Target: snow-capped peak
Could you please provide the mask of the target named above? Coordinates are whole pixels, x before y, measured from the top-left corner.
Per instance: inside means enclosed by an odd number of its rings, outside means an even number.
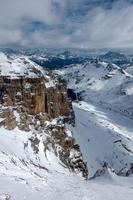
[[[22,76],[24,77],[31,78],[35,78],[39,76],[46,75],[46,73],[44,69],[38,65],[33,62],[25,56],[9,56],[1,52],[0,53],[0,75],[3,76],[10,76],[10,78],[14,78],[14,79]]]

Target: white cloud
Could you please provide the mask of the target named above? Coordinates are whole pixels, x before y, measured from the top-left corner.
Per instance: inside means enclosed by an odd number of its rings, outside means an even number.
[[[101,2],[107,3],[107,0],[96,0],[100,3],[95,4],[95,7],[93,7],[94,0],[26,0],[0,0],[0,45],[19,45],[31,47],[42,47],[46,46],[55,47],[77,47],[92,48],[115,47],[133,47],[133,5],[128,3],[122,0],[116,3],[114,3],[111,9],[107,9],[106,6],[101,6]],[[39,22],[40,26],[33,27],[35,22]]]
[[[22,35],[21,31],[17,30],[2,29],[0,29],[0,43],[1,45],[10,44],[18,44],[22,39]]]

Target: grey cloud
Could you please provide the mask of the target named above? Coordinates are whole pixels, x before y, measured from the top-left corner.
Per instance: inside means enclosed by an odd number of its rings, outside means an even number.
[[[15,45],[30,47],[43,47],[47,46],[54,47],[71,47],[92,48],[115,47],[133,47],[133,5],[127,1],[116,1],[109,6],[109,1],[101,0],[34,0],[0,0],[0,45],[6,46]],[[35,25],[40,22],[39,26]],[[32,25],[32,29],[30,29],[31,23]],[[101,6],[105,4],[107,6]]]

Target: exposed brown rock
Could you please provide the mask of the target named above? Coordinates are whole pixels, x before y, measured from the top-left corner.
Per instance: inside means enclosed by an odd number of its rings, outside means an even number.
[[[2,117],[3,118],[2,125],[4,125],[4,127],[10,130],[14,129],[14,127],[15,129],[17,125],[15,116],[13,114],[12,109],[8,108],[7,108],[3,110]]]
[[[46,149],[50,149],[49,145],[52,145],[53,150],[54,148],[55,153],[60,159],[69,169],[78,173],[81,173],[84,178],[87,179],[88,175],[88,172],[87,165],[83,160],[79,145],[75,143],[77,142],[75,140],[72,136],[68,136],[65,126],[63,124],[61,125],[57,123],[56,125],[51,125],[51,124],[44,130],[48,133],[48,137],[47,140],[45,144]],[[50,134],[50,139],[49,137]]]
[[[65,80],[61,82],[57,80],[56,86],[47,88],[45,86],[46,81],[45,78],[40,77],[31,79],[32,78],[28,78],[20,77],[20,79],[10,79],[10,77],[0,77],[0,95],[2,103],[6,102],[7,106],[11,105],[15,105],[16,107],[16,103],[20,103],[20,100],[23,104],[22,105],[26,108],[29,114],[37,114],[40,112],[46,112],[55,117],[61,115],[68,115],[69,113],[69,101],[67,97],[66,91],[66,85]],[[8,101],[7,103],[6,96],[8,96]]]
[[[11,106],[12,107],[12,111],[16,109],[17,109],[17,111],[20,115],[20,123],[18,123],[19,128],[28,131],[30,122],[29,121],[28,115],[32,115],[34,116],[39,114],[40,113],[47,113],[47,114],[50,119],[62,116],[71,117],[70,102],[67,96],[66,83],[64,80],[58,79],[58,77],[54,77],[56,84],[55,86],[46,88],[46,83],[49,81],[43,76],[41,76],[37,78],[30,78],[20,77],[16,79],[11,79],[10,77],[6,76],[1,76],[0,79],[0,100],[3,107],[7,107]],[[15,127],[14,117],[12,112],[12,118],[10,113],[11,118],[5,126],[8,127]],[[53,77],[53,75],[51,75],[51,80]]]
[[[32,69],[37,76],[32,78],[33,77],[18,76],[15,78],[8,76],[0,76],[0,126],[3,126],[8,129],[11,130],[17,127],[21,130],[28,131],[32,130],[39,134],[47,134],[47,138],[44,142],[44,150],[45,154],[49,147],[53,149],[55,153],[60,159],[69,169],[73,171],[82,173],[83,177],[87,178],[88,174],[87,166],[83,159],[79,146],[76,144],[75,140],[72,136],[68,136],[66,130],[64,123],[66,121],[72,121],[74,116],[73,114],[71,101],[67,98],[67,91],[66,82],[59,76],[49,73],[48,76],[44,76],[38,69]],[[33,134],[29,140],[32,148],[35,153],[38,153],[39,149],[38,147],[40,141],[37,136]],[[51,124],[51,120],[57,118],[55,119],[61,119],[54,125]],[[47,120],[50,124],[47,126]],[[53,80],[53,83],[49,82]]]

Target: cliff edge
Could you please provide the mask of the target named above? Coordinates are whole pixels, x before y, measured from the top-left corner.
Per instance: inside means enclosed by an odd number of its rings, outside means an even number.
[[[35,154],[39,153],[39,147],[40,139],[38,139],[38,136],[42,138],[43,142],[44,156],[47,156],[47,151],[54,150],[55,155],[61,160],[61,162],[71,170],[82,174],[83,177],[87,178],[88,174],[87,166],[83,159],[80,149],[79,145],[75,141],[71,133],[65,126],[66,121],[73,122],[73,112],[71,102],[67,96],[67,86],[65,81],[61,77],[50,72],[46,70],[34,63],[24,56],[19,57],[17,56],[8,56],[0,52],[0,127],[10,130],[18,129],[27,132],[32,131],[32,135],[28,139]]]

